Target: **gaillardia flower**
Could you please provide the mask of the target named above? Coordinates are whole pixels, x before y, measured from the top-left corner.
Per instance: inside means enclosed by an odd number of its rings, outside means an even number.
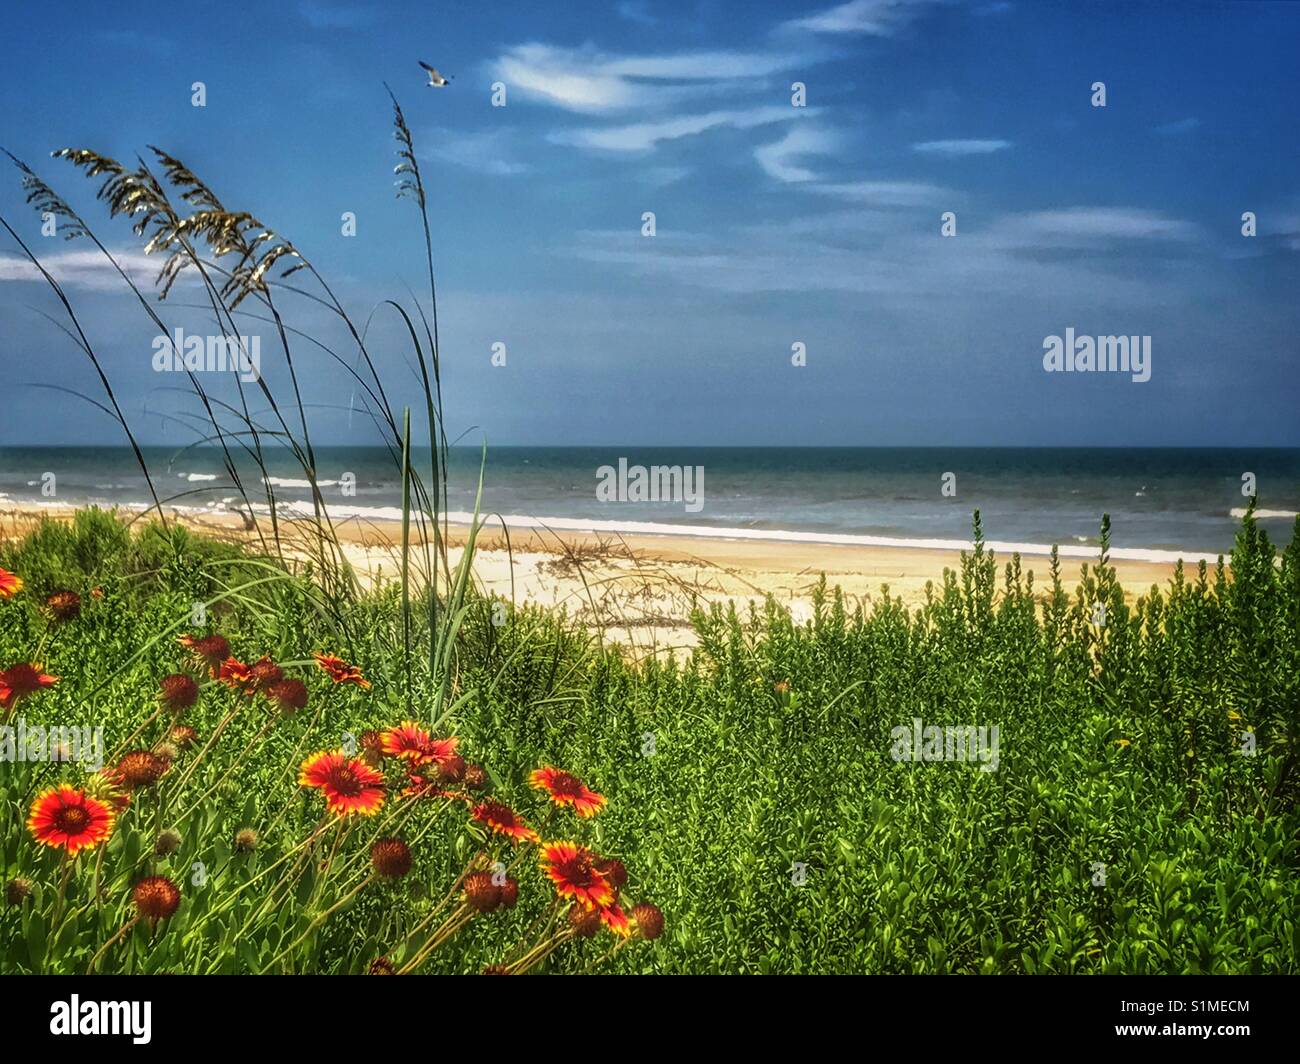
[[[196,658],[208,668],[213,678],[217,678],[222,662],[231,656],[230,645],[224,637],[215,634],[197,639],[187,635],[177,638],[181,645],[192,651]]]
[[[267,686],[264,691],[268,699],[286,716],[294,714],[307,705],[308,693],[305,683],[296,679],[282,679]]]
[[[539,835],[521,819],[505,804],[493,801],[486,801],[474,807],[471,814],[474,819],[487,826],[494,832],[505,836],[515,841],[539,842]]]
[[[280,682],[283,678],[283,672],[279,665],[268,657],[265,656],[248,668],[249,681],[255,691],[264,691],[273,684]]]
[[[646,940],[652,940],[658,938],[662,933],[664,926],[664,918],[661,910],[656,906],[647,902],[642,902],[634,907],[632,911],[632,918],[635,923],[640,937]]]
[[[199,690],[196,681],[187,674],[179,673],[167,676],[160,683],[160,700],[167,709],[174,713],[180,713],[194,705],[198,698]]]
[[[177,746],[184,749],[194,744],[197,738],[197,732],[192,726],[186,725],[174,725],[169,734],[172,742]]]
[[[623,862],[615,858],[600,858],[595,861],[596,869],[608,879],[612,887],[617,890],[626,885],[628,878],[627,870]]]
[[[381,766],[383,758],[382,739],[378,731],[371,729],[362,732],[360,737],[361,753],[362,758],[372,767],[377,768]]]
[[[453,783],[460,782],[463,778],[467,768],[465,759],[458,754],[452,754],[445,759],[438,763],[437,770],[439,779],[445,783]]]
[[[583,938],[593,937],[599,930],[601,922],[599,910],[589,909],[576,903],[569,908],[567,921],[574,937]]]
[[[155,839],[154,851],[157,856],[167,856],[177,851],[182,844],[182,836],[174,829],[169,828],[161,831]]]
[[[627,916],[616,900],[598,910],[600,920],[612,931],[621,937],[627,938],[631,936],[631,927]]]
[[[369,816],[378,812],[384,801],[384,777],[359,758],[350,758],[341,750],[315,753],[303,762],[300,773],[299,785],[319,789],[324,793],[328,810],[339,816],[357,814]]]
[[[601,795],[588,789],[576,776],[549,766],[545,766],[534,771],[529,778],[530,785],[547,793],[551,801],[558,806],[570,805],[580,817],[587,818],[596,814],[606,803],[606,799]]]
[[[32,884],[30,880],[21,876],[10,879],[6,884],[5,895],[7,904],[13,908],[21,905],[32,895]]]
[[[0,599],[10,599],[20,591],[24,585],[22,578],[0,567]]]
[[[385,878],[400,878],[408,874],[412,866],[412,856],[409,846],[403,840],[396,838],[385,838],[374,841],[370,850],[372,865],[377,874]]]
[[[464,881],[463,891],[465,903],[478,912],[487,913],[497,908],[501,900],[501,888],[494,882],[492,873],[485,871],[478,871],[467,876]]]
[[[251,697],[257,689],[257,683],[250,667],[233,657],[229,657],[221,663],[216,675],[221,682],[232,689]]]
[[[428,732],[412,721],[403,721],[400,726],[386,730],[380,734],[380,748],[384,754],[400,758],[417,767],[431,763],[440,766],[454,756],[458,742],[456,737],[440,740],[432,739]]]
[[[60,590],[51,594],[46,601],[46,605],[52,616],[56,621],[65,622],[76,619],[81,611],[81,598],[75,591],[67,590]]]
[[[75,855],[80,849],[96,846],[107,840],[113,830],[116,814],[109,804],[66,784],[61,784],[47,789],[37,796],[31,808],[27,824],[29,830],[39,844],[54,847],[64,847],[69,855]]]
[[[0,672],[0,706],[7,711],[12,709],[19,699],[27,696],[43,688],[48,688],[58,682],[59,677],[42,673],[40,666],[33,664],[20,663]]]
[[[151,752],[143,750],[136,750],[128,753],[120,760],[113,773],[116,779],[126,791],[132,791],[154,785],[168,768],[167,762]]]
[[[517,903],[519,892],[519,882],[512,877],[507,876],[499,888],[500,892],[500,907],[507,909],[513,909]]]
[[[542,844],[541,870],[550,878],[560,895],[571,899],[589,909],[600,908],[614,902],[615,893],[609,882],[595,867],[595,856],[584,847],[574,842],[564,841]]]
[[[87,795],[110,805],[115,813],[119,814],[129,806],[131,801],[131,794],[119,775],[115,766],[109,766],[87,777],[84,790]]]
[[[354,684],[367,690],[372,686],[363,676],[360,669],[335,656],[316,653],[313,656],[320,668],[326,672],[335,684]]]
[[[178,909],[181,898],[181,893],[177,885],[166,876],[152,875],[144,878],[134,888],[133,899],[140,916],[149,920],[151,924],[170,918]]]

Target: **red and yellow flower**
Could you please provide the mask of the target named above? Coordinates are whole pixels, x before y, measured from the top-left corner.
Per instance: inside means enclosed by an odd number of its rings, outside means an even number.
[[[335,684],[353,684],[368,690],[372,686],[364,677],[359,668],[350,664],[337,656],[315,653],[313,656],[320,668],[326,672]]]
[[[110,805],[67,784],[63,784],[46,789],[37,796],[30,810],[27,826],[36,841],[42,845],[65,848],[69,855],[74,855],[81,849],[96,846],[106,841],[112,832],[116,815]]]
[[[219,674],[221,663],[231,657],[231,649],[228,641],[222,636],[215,634],[199,638],[186,635],[178,637],[178,643],[192,651],[196,658],[208,668],[212,677],[217,678]]]
[[[471,814],[473,819],[485,825],[493,831],[515,841],[538,842],[540,837],[537,832],[526,824],[515,812],[503,803],[492,801],[485,801],[474,807]]]
[[[50,687],[59,681],[59,677],[42,673],[41,666],[34,664],[20,663],[0,672],[0,706],[7,711],[12,709],[19,699],[27,696],[41,689]]]
[[[602,908],[614,902],[616,893],[606,878],[595,867],[596,856],[585,847],[569,840],[542,844],[541,869],[555,886],[557,893],[572,900],[588,909]]]
[[[412,721],[403,721],[400,726],[388,729],[380,734],[380,748],[385,755],[398,757],[416,767],[432,764],[441,766],[455,755],[458,742],[456,737],[445,739],[434,739],[422,728]]]
[[[601,795],[587,788],[580,779],[570,773],[548,766],[544,766],[532,772],[528,780],[532,787],[546,792],[553,803],[558,806],[571,805],[579,817],[588,818],[596,814],[606,803],[606,799]]]
[[[301,786],[320,789],[325,796],[327,808],[337,816],[357,814],[368,816],[373,815],[382,807],[385,795],[383,776],[359,758],[350,758],[341,750],[316,753],[307,758],[301,766],[299,782]]]
[[[0,599],[11,599],[21,590],[24,585],[22,578],[15,574],[0,567]]]
[[[598,910],[601,922],[617,935],[624,938],[630,938],[632,933],[631,922],[616,900]]]
[[[217,678],[225,685],[250,697],[254,694],[257,688],[257,681],[251,668],[234,657],[230,657],[221,663],[217,672]]]

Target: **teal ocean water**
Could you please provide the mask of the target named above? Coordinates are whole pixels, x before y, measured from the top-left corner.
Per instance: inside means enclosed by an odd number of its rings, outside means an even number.
[[[1243,476],[1253,474],[1261,519],[1275,542],[1288,542],[1300,500],[1300,450],[827,448],[644,448],[616,447],[496,448],[487,453],[482,511],[509,517],[512,524],[683,535],[707,534],[760,539],[944,545],[970,539],[972,510],[980,509],[987,539],[1035,554],[1057,543],[1070,553],[1085,553],[1095,544],[1102,512],[1111,514],[1114,546],[1133,556],[1159,557],[1166,551],[1212,554],[1230,549],[1244,505]],[[138,507],[148,502],[146,482],[129,448],[0,448],[0,509],[7,503]],[[318,449],[317,481],[336,520],[385,521],[400,515],[400,485],[396,465],[387,449]],[[217,449],[146,449],[146,459],[159,493],[170,505],[215,512],[237,507],[241,497]],[[645,501],[599,495],[603,467],[617,468],[621,458],[629,466],[701,469],[696,508],[685,499]],[[473,511],[480,459],[478,448],[455,448],[449,466],[449,507],[454,516]],[[301,469],[286,452],[271,454],[269,486],[282,506],[303,509],[311,494]],[[266,488],[256,467],[245,460],[237,468],[249,497],[264,505]],[[428,471],[428,452],[416,455],[417,468]],[[54,495],[42,494],[52,472]]]

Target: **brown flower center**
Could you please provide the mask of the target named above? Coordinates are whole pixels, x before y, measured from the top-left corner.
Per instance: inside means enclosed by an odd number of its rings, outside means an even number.
[[[65,834],[75,836],[83,832],[89,825],[91,821],[90,815],[82,806],[64,806],[55,814],[54,821],[59,830]]]
[[[576,798],[582,793],[583,788],[580,780],[571,774],[565,773],[558,773],[553,777],[552,788],[555,793]]]
[[[362,786],[354,770],[346,765],[336,769],[331,773],[330,782],[334,789],[346,796],[356,796],[361,792]]]

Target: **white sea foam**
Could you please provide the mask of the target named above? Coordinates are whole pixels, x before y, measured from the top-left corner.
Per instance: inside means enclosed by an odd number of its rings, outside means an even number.
[[[481,518],[489,527],[502,519],[511,528],[611,534],[621,534],[807,544],[905,548],[956,551],[973,549],[973,542],[959,539],[917,538],[674,524],[655,522],[615,521],[510,514]],[[1112,559],[1168,563],[1182,561],[1215,563],[1219,554],[1158,549],[1112,547],[1109,553]],[[328,506],[328,512],[336,525],[352,520],[360,522],[398,522],[403,518],[400,507]],[[1053,547],[1049,544],[986,540],[986,549],[1002,554],[1018,553],[1027,556],[1049,556]],[[313,518],[311,502],[294,501],[277,504],[281,518]],[[1096,559],[1097,546],[1059,546],[1060,557]],[[448,512],[445,519],[455,524],[469,524],[474,516],[467,511]],[[268,513],[266,504],[253,504],[255,513]]]
[[[181,473],[179,476],[189,482],[208,482],[217,480],[217,474]]]
[[[973,550],[974,542],[958,539],[879,536],[874,535],[626,521],[507,514],[487,516],[480,514],[480,520],[490,527],[502,520],[511,528],[606,534],[648,535],[678,538],[899,548],[954,551]],[[1160,563],[1217,561],[1219,554],[1165,549],[1112,547],[1109,553],[1111,559]],[[402,521],[401,507],[330,505],[327,512],[335,524]],[[1001,555],[1049,556],[1053,547],[1049,544],[988,540],[984,547]],[[284,500],[276,503],[279,516],[284,520],[315,518],[311,501]],[[1096,559],[1097,546],[1063,544],[1058,549],[1062,558]],[[168,506],[182,513],[209,514],[226,509],[220,502],[202,506]],[[446,520],[457,525],[469,524],[474,516],[466,510],[446,513]],[[24,500],[24,505],[55,507],[67,504],[57,501]],[[117,504],[126,510],[141,511],[153,508],[144,502]],[[1294,511],[1257,511],[1257,516],[1295,517]],[[254,503],[253,512],[265,516],[270,510],[265,503]],[[1238,518],[1244,511],[1232,512]]]
[[[308,479],[282,478],[272,476],[262,478],[265,484],[276,487],[304,489],[310,489],[312,485]],[[340,482],[336,480],[319,480],[315,482],[318,487],[335,486]]]
[[[1254,516],[1259,519],[1294,519],[1297,515],[1297,511],[1285,510],[1255,509]],[[1230,512],[1230,516],[1237,519],[1244,517],[1247,512],[1247,508],[1233,508]]]

